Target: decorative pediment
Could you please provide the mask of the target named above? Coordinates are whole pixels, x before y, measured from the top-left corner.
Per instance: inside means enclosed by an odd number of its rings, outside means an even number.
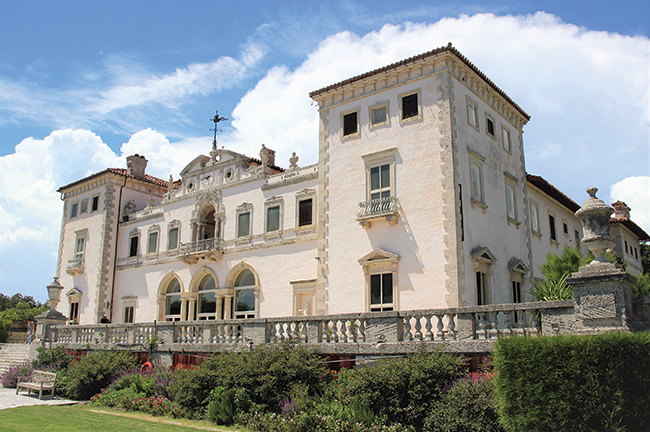
[[[359,264],[363,265],[367,265],[377,263],[395,263],[399,262],[401,256],[378,248],[375,249],[358,260]]]
[[[528,273],[529,269],[524,263],[523,260],[516,258],[512,258],[509,263],[508,266],[510,271],[524,274]]]
[[[70,302],[75,301],[79,301],[81,296],[82,296],[82,292],[78,289],[74,287],[72,288],[66,292],[66,296],[68,297],[69,301]]]
[[[210,157],[203,155],[199,155],[186,166],[180,173],[181,177],[183,177],[193,172],[198,171],[204,168],[208,161],[210,161]]]
[[[486,247],[478,247],[473,250],[471,254],[472,260],[482,262],[488,264],[494,264],[497,260],[493,253]]]

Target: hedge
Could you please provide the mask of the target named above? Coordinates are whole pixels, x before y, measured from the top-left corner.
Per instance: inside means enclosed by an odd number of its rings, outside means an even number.
[[[595,336],[563,336],[524,338],[519,337],[505,338],[497,340],[494,364],[497,376],[496,391],[500,421],[508,431],[540,431],[563,430],[575,432],[588,431],[647,430],[650,420],[650,333],[609,333]]]

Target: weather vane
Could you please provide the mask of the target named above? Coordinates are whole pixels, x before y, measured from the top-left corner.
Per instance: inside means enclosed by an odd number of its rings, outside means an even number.
[[[217,137],[218,123],[222,121],[226,121],[229,119],[224,117],[219,116],[218,111],[217,109],[215,116],[211,120],[214,124],[215,125],[214,129],[210,129],[214,131],[214,137],[212,146],[212,150],[216,151],[217,147]]]

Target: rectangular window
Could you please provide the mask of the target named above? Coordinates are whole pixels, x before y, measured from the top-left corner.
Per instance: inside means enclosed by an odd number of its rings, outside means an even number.
[[[387,119],[387,111],[386,106],[382,106],[374,108],[371,111],[371,124],[373,125],[377,125],[386,123]]]
[[[134,306],[125,306],[124,311],[124,323],[133,323],[134,321]]]
[[[578,248],[580,247],[580,237],[579,232],[578,230],[574,230],[575,247]]]
[[[374,274],[370,276],[370,311],[393,311],[393,273],[385,273],[383,274]]]
[[[625,249],[625,253],[628,254],[628,244],[626,240],[624,242]]]
[[[639,260],[638,259],[638,248],[635,247],[634,250],[635,259]]]
[[[492,137],[495,137],[495,133],[494,120],[486,115],[486,133]]]
[[[86,213],[88,209],[88,199],[81,201],[80,214]]]
[[[470,162],[471,189],[471,199],[479,203],[483,203],[483,197],[482,174],[482,170],[481,166],[473,162]]]
[[[383,198],[391,197],[390,170],[390,165],[388,164],[378,166],[370,168],[370,199],[373,200]]]
[[[130,238],[130,242],[129,257],[134,257],[138,256],[138,250],[139,236],[133,236]]]
[[[250,235],[250,212],[238,213],[238,237],[246,237]]]
[[[83,259],[85,247],[85,240],[86,240],[85,236],[80,236],[76,238],[75,247],[75,259]]]
[[[511,147],[510,134],[509,130],[504,127],[502,127],[502,139],[503,149],[507,151],[507,152],[511,152]]]
[[[73,203],[71,208],[71,212],[70,216],[71,218],[75,218],[77,216],[78,212],[78,203]]]
[[[70,321],[78,320],[79,316],[79,302],[71,302],[70,305],[69,317]]]
[[[511,184],[506,184],[506,189],[507,211],[507,217],[510,219],[517,220],[516,203],[516,194],[514,186]]]
[[[565,236],[568,236],[568,225],[567,223],[563,221],[563,232]]]
[[[512,293],[513,303],[520,303],[522,302],[521,293],[521,283],[518,281],[512,281]]]
[[[157,252],[158,244],[158,232],[156,231],[154,232],[150,232],[148,238],[148,242],[147,253],[150,254],[155,253]]]
[[[279,231],[280,221],[280,206],[267,207],[267,227],[266,232]]]
[[[539,233],[539,213],[537,204],[536,204],[532,202],[530,203],[531,213],[531,227],[533,232],[535,232]]]
[[[346,136],[358,133],[358,112],[355,111],[344,115],[343,118],[343,135]]]
[[[555,219],[553,215],[549,215],[549,222],[550,236],[551,240],[553,240],[557,241],[556,230]]]
[[[415,93],[402,97],[402,120],[406,119],[419,116],[418,101],[418,95],[419,94]]]
[[[176,228],[171,228],[168,233],[168,250],[178,249],[178,240],[179,228],[175,227]]]
[[[476,103],[468,99],[467,98],[467,107],[468,123],[473,127],[478,129],[478,111]]]
[[[98,210],[99,204],[99,196],[94,196],[93,198],[92,196],[91,208],[91,212],[94,212]]]
[[[312,213],[312,199],[306,199],[299,202],[299,221],[298,226],[304,226],[313,224]]]
[[[487,304],[487,276],[484,272],[476,271],[476,285],[477,301],[477,305],[483,305]]]

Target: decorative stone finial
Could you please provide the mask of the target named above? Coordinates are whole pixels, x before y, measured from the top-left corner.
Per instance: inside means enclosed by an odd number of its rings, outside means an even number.
[[[289,159],[290,164],[289,168],[292,169],[298,168],[297,161],[298,163],[299,158],[296,154],[296,152],[293,152],[291,157]]]
[[[604,258],[604,254],[612,242],[613,238],[610,232],[610,216],[615,210],[596,197],[597,187],[591,187],[586,190],[590,196],[579,210],[575,213],[581,220],[583,227],[583,241],[596,258],[589,264],[609,264],[608,260]]]

